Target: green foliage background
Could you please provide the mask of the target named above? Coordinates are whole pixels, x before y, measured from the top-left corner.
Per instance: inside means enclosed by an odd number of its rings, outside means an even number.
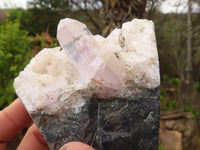
[[[1,76],[0,81],[0,107],[7,105],[12,102],[12,100],[16,97],[15,94],[13,87],[13,79],[18,75],[19,71],[23,69],[28,62],[28,61],[31,57],[30,44],[30,39],[28,36],[28,32],[24,30],[20,30],[20,25],[19,21],[15,20],[17,21],[9,21],[9,22],[5,24],[0,26],[0,71],[1,69],[0,76]]]

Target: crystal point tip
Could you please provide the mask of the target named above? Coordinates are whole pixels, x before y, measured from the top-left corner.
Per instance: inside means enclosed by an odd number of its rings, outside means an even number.
[[[71,42],[76,38],[80,36],[82,30],[84,30],[87,26],[83,23],[73,19],[67,18],[60,20],[59,25],[58,23],[57,34],[57,38],[61,46],[63,46]]]

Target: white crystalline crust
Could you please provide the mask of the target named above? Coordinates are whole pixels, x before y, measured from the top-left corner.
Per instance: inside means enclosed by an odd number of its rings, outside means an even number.
[[[56,113],[61,110],[66,110],[69,108],[74,108],[74,111],[78,112],[80,107],[84,104],[86,100],[92,97],[93,93],[93,83],[82,79],[77,69],[70,61],[64,51],[58,47],[51,49],[44,49],[37,54],[15,80],[14,85],[17,94],[23,102],[29,112],[35,111],[39,111],[43,113],[50,114]],[[159,67],[157,49],[153,22],[151,21],[139,19],[135,19],[130,22],[124,23],[121,29],[115,29],[106,39],[98,35],[94,36],[95,39],[100,46],[99,54],[102,58],[114,72],[118,74],[124,84],[122,92],[116,97],[133,96],[142,89],[152,89],[158,87],[160,84]]]

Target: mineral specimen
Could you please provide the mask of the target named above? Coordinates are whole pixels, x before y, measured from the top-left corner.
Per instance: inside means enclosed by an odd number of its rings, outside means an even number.
[[[106,39],[98,35],[94,36],[90,33],[86,26],[78,21],[67,18],[60,21],[58,28],[58,39],[62,49],[59,47],[51,49],[44,49],[37,54],[15,80],[14,85],[17,94],[20,98],[31,116],[46,140],[51,150],[56,150],[66,143],[72,141],[82,141],[92,146],[98,150],[120,150],[124,149],[131,150],[156,150],[158,145],[159,117],[159,89],[160,85],[159,66],[153,21],[135,19],[122,25],[122,29],[115,29]]]
[[[97,85],[98,89],[95,93],[100,97],[104,98],[108,98],[115,95],[119,94],[122,87],[121,88],[121,83],[117,72],[114,72],[98,54],[99,52],[100,47],[96,41],[95,41],[90,32],[84,24],[76,20],[75,20],[67,18],[62,20],[61,20],[58,26],[58,30],[57,34],[58,40],[63,49],[67,54],[72,61],[77,67],[81,73],[82,77],[87,81],[92,79]],[[67,38],[64,37],[67,35]]]

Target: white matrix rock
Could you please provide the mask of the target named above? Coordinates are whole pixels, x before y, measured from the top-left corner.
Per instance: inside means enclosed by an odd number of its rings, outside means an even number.
[[[23,71],[20,72],[19,76],[15,79],[14,86],[17,94],[22,101],[29,112],[39,112],[49,114],[53,114],[71,108],[76,112],[79,112],[79,108],[89,99],[96,94],[99,95],[95,89],[99,86],[92,77],[89,81],[85,79],[81,71],[77,69],[77,66],[70,60],[65,52],[59,47],[56,48],[43,49],[33,58]],[[140,91],[146,89],[154,89],[160,85],[159,67],[157,49],[153,22],[151,21],[139,19],[135,19],[130,22],[125,23],[122,25],[122,29],[115,29],[106,39],[98,35],[93,37],[99,47],[98,50],[98,55],[101,61],[106,62],[105,63],[120,80],[120,90],[111,97],[107,97],[105,98],[120,97],[136,97],[140,95]]]

